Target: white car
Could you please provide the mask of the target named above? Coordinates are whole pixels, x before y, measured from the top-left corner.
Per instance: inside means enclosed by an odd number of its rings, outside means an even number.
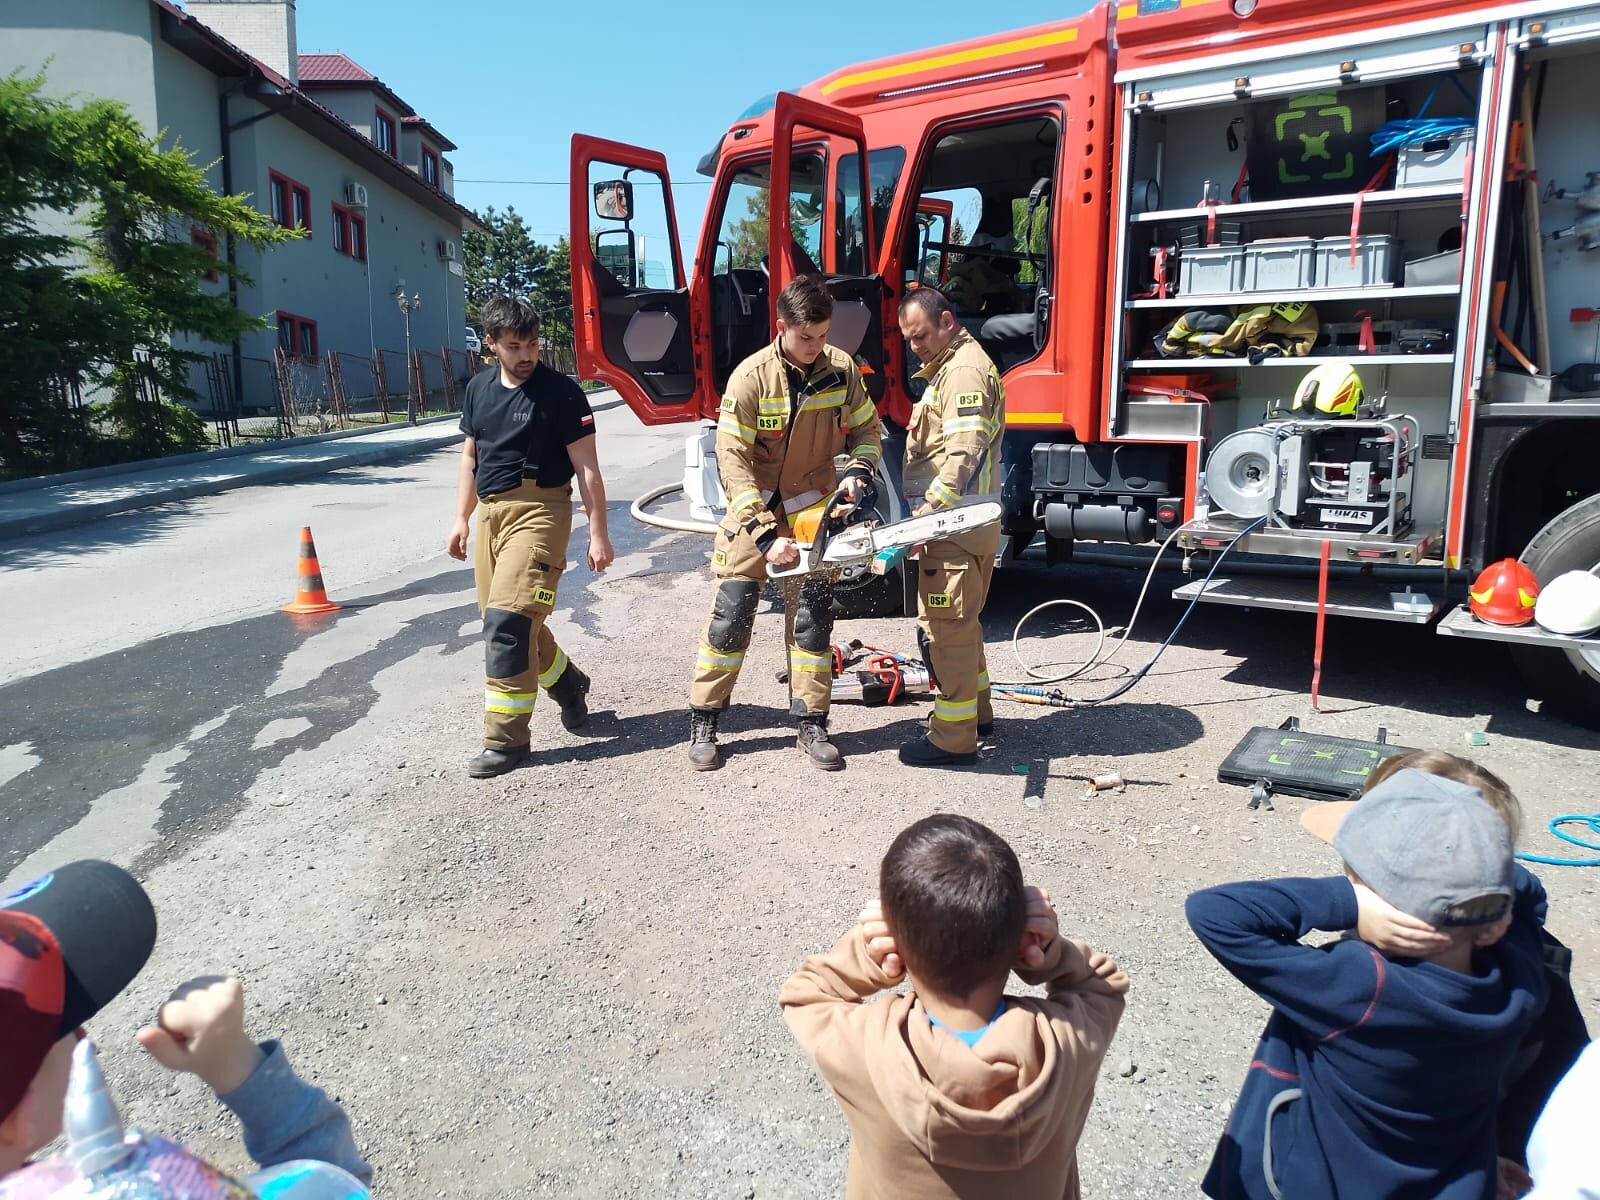
[[[469,325],[465,330],[465,347],[468,352],[476,354],[482,353],[483,344],[477,332]]]

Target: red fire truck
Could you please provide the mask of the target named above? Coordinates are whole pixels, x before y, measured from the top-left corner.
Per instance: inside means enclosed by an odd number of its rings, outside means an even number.
[[[1519,555],[1544,583],[1564,571],[1600,569],[1600,149],[1600,7],[1398,0],[1133,0],[1065,21],[852,66],[756,105],[724,133],[699,169],[713,181],[692,272],[681,255],[665,158],[645,150],[579,134],[572,143],[573,293],[580,373],[613,384],[645,423],[693,422],[684,489],[702,515],[722,504],[713,455],[718,393],[736,362],[772,338],[774,296],[795,273],[821,271],[837,299],[830,341],[856,356],[884,415],[904,422],[913,365],[896,330],[895,305],[907,286],[941,285],[1003,372],[1008,402],[1003,471],[1008,556],[1038,545],[1053,563],[1091,546],[1175,543],[1202,567],[1231,546],[1203,601],[1434,625],[1438,634],[1509,642],[1533,695],[1586,723],[1600,724],[1600,640],[1480,622],[1461,602],[1484,565]],[[1323,401],[1296,395],[1315,368]]]

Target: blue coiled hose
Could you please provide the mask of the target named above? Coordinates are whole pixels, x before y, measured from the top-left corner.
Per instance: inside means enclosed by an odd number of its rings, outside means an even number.
[[[1574,814],[1557,817],[1549,822],[1548,832],[1556,838],[1587,850],[1600,851],[1600,842],[1587,841],[1561,827],[1572,824],[1581,825],[1591,834],[1600,836],[1600,813],[1588,815]],[[1600,857],[1588,859],[1566,858],[1518,852],[1515,856],[1522,861],[1545,865],[1580,867],[1600,867]]]

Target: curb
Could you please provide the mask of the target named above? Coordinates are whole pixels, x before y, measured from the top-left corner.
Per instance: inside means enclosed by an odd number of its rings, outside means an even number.
[[[85,524],[110,515],[253,486],[283,482],[331,472],[350,466],[368,465],[428,453],[460,441],[463,435],[453,425],[449,432],[396,444],[350,447],[334,458],[287,462],[262,471],[220,479],[197,480],[134,496],[68,506],[53,512],[0,520],[0,539],[54,531]],[[349,432],[341,431],[332,435],[318,435],[305,439],[293,439],[298,443],[325,441],[352,436]],[[437,420],[458,421],[458,415]],[[272,449],[280,449],[288,443],[279,442]],[[56,476],[54,482],[64,482],[64,477]],[[200,457],[210,460],[214,452]]]

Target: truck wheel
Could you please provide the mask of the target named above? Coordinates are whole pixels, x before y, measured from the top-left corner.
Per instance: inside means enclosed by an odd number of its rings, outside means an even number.
[[[1585,727],[1600,729],[1600,639],[1594,646],[1585,648],[1513,647],[1514,657],[1532,695],[1544,700],[1544,709]],[[1520,557],[1542,584],[1569,570],[1591,570],[1600,565],[1600,493],[1580,501],[1554,518],[1535,535]]]

